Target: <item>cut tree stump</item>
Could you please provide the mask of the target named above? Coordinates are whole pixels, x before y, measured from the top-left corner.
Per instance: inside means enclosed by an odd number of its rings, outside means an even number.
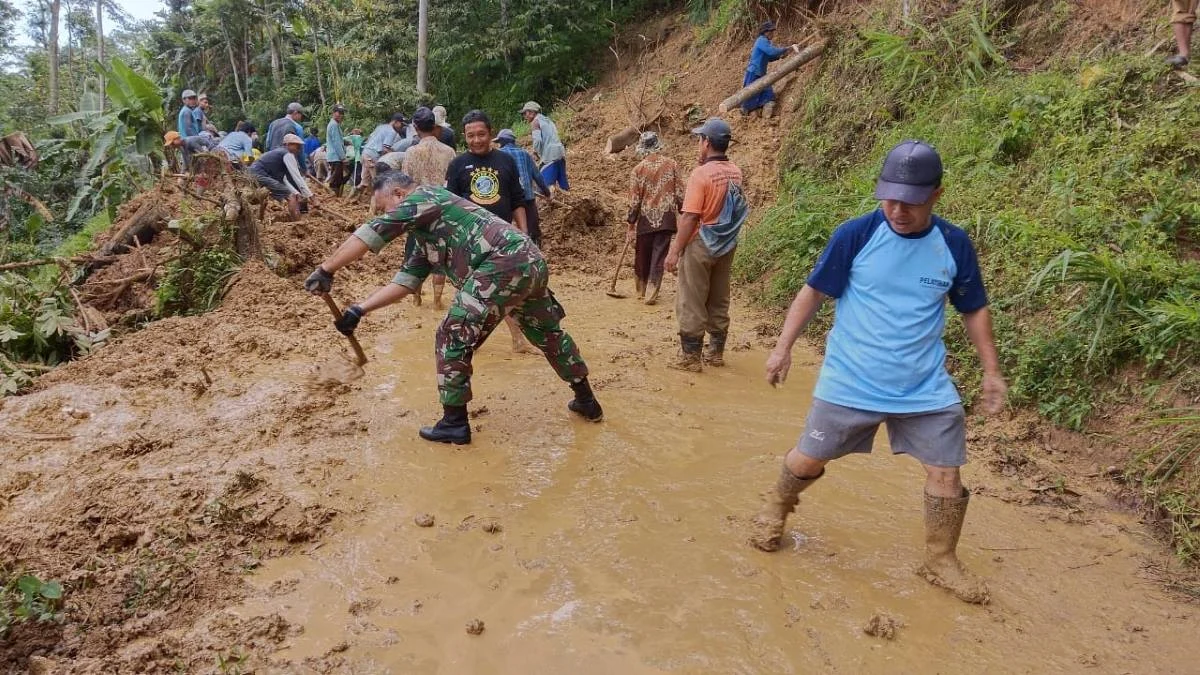
[[[723,101],[718,107],[719,113],[725,113],[756,95],[804,65],[814,60],[822,54],[827,43],[824,40],[804,49],[799,53],[784,61],[775,71],[760,78]]]
[[[605,148],[606,153],[611,154],[619,153],[637,142],[640,136],[639,130],[633,126],[629,126],[608,138]]]

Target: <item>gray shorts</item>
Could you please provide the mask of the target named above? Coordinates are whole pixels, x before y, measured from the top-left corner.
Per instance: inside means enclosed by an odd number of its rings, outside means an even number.
[[[966,464],[965,414],[961,404],[955,404],[935,411],[912,413],[879,413],[841,406],[818,399],[814,399],[807,418],[804,432],[797,445],[801,453],[811,458],[821,460],[833,460],[851,453],[870,453],[878,426],[886,422],[888,436],[893,453],[911,455],[923,464],[938,467],[958,467]]]

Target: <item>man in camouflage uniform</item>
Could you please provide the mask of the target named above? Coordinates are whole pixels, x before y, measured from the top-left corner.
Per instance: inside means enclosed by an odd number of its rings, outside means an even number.
[[[549,269],[540,251],[526,235],[485,209],[438,186],[419,186],[403,172],[389,172],[374,182],[375,200],[386,213],[363,225],[305,280],[305,289],[315,294],[329,293],[335,272],[370,251],[374,252],[408,232],[417,245],[391,283],[375,291],[365,301],[347,308],[335,325],[343,334],[351,335],[364,315],[399,301],[417,289],[431,272],[443,273],[458,290],[436,334],[438,385],[444,416],[433,426],[420,429],[422,439],[462,445],[471,442],[466,404],[471,400],[472,357],[507,313],[514,317],[526,337],[542,351],[560,378],[569,383],[576,395],[567,408],[591,421],[600,421],[604,415],[588,383],[588,370],[572,337],[559,326],[565,312],[548,287]]]

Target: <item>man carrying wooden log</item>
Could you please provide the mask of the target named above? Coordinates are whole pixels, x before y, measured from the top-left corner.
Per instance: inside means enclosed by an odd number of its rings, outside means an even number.
[[[892,452],[911,455],[924,466],[925,558],[917,573],[969,603],[987,603],[988,588],[964,568],[955,553],[970,498],[959,473],[967,458],[964,411],[958,391],[945,366],[946,349],[943,343],[947,302],[958,311],[983,368],[981,406],[989,414],[1001,411],[1007,389],[996,354],[987,295],[973,244],[966,232],[932,213],[942,193],[943,164],[934,147],[912,139],[895,146],[886,157],[874,194],[880,207],[838,226],[789,309],[780,337],[766,364],[766,380],[773,386],[783,383],[791,366],[791,348],[827,298],[836,298],[836,312],[803,434],[784,459],[777,483],[754,521],[750,544],[769,553],[780,548],[786,517],[796,509],[800,494],[824,476],[826,464],[852,453],[870,453],[879,424],[886,424]]]
[[[419,435],[426,440],[463,445],[472,440],[466,405],[471,399],[472,358],[505,316],[511,315],[531,342],[540,349],[555,372],[575,393],[567,409],[589,421],[599,422],[604,414],[589,385],[587,367],[572,337],[560,327],[566,313],[549,288],[549,269],[540,251],[526,235],[486,209],[441,187],[419,186],[403,172],[389,172],[380,176],[374,185],[374,199],[387,213],[359,227],[305,282],[305,289],[314,294],[330,292],[335,272],[371,251],[377,253],[387,244],[408,233],[418,244],[391,283],[375,291],[363,303],[350,306],[334,325],[344,334],[351,335],[364,315],[401,300],[416,289],[434,269],[444,274],[458,290],[436,334],[437,381],[444,416],[435,425],[422,428]]]
[[[796,43],[787,47],[776,47],[771,40],[772,33],[777,29],[774,21],[766,21],[761,25],[758,36],[753,46],[743,83],[744,88],[767,74],[767,64],[781,58],[790,51],[797,53],[801,51]],[[741,107],[743,114],[748,115],[761,108],[764,120],[773,116],[776,98],[773,88],[769,86],[762,91],[742,103]]]

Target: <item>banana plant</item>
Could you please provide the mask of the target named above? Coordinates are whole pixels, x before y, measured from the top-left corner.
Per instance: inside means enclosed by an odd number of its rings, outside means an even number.
[[[102,74],[109,105],[107,111],[101,108],[101,98],[97,92],[87,92],[82,97],[78,111],[50,118],[49,124],[73,126],[78,136],[66,142],[68,146],[86,151],[88,158],[80,170],[77,182],[79,187],[69,206],[67,220],[73,220],[85,205],[89,206],[89,215],[105,207],[113,217],[116,206],[138,189],[152,174],[152,166],[162,155],[160,140],[164,125],[163,95],[156,84],[134,71],[121,58],[113,57],[108,64],[97,66]]]

